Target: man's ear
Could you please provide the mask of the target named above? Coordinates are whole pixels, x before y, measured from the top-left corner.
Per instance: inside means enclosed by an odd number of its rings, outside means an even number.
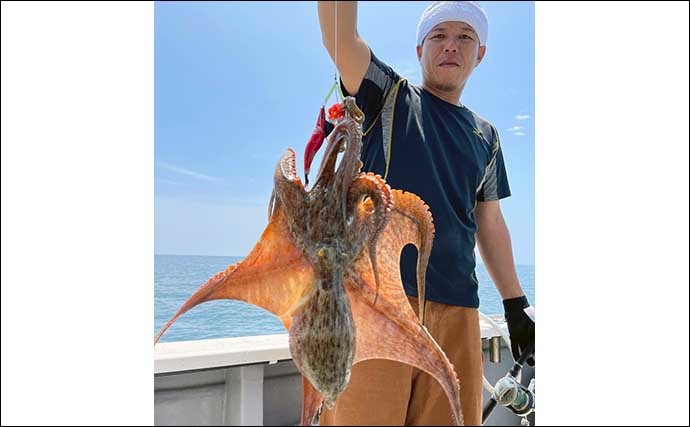
[[[419,62],[421,63],[422,46],[421,45],[417,45],[416,48],[417,57]]]
[[[481,62],[486,52],[486,47],[485,45],[479,47],[477,60],[476,65],[477,67]]]

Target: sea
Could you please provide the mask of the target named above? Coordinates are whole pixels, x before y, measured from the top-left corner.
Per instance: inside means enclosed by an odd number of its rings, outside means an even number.
[[[266,310],[241,301],[225,300],[216,300],[198,305],[180,317],[161,337],[160,342],[170,342],[286,333],[285,328],[276,316]],[[215,274],[226,269],[230,265],[242,260],[244,257],[220,256],[173,255],[155,255],[154,276],[154,313],[155,317],[154,334],[170,319],[195,290]],[[476,270],[479,283],[480,311],[489,315],[503,313],[501,298],[484,266],[478,263]],[[520,283],[530,302],[534,305],[534,265],[517,265],[516,269]]]

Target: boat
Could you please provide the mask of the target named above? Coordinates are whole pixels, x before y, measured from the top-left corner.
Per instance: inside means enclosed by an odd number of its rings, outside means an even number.
[[[154,347],[154,424],[158,426],[190,425],[195,426],[236,425],[299,425],[301,412],[302,383],[300,374],[293,362],[289,351],[288,334],[281,334],[159,343]],[[485,382],[484,403],[492,397],[488,390],[510,371],[514,361],[506,342],[507,328],[502,316],[481,316],[481,327]],[[519,417],[506,406],[497,405],[483,425],[534,425],[534,410],[525,417]],[[534,368],[525,365],[521,373],[520,383],[526,390],[534,378]]]

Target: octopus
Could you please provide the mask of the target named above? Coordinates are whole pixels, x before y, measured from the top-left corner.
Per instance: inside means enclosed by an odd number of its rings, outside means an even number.
[[[372,359],[386,359],[414,366],[435,378],[447,394],[456,424],[462,425],[458,378],[451,363],[424,325],[424,294],[425,274],[434,235],[433,219],[427,205],[415,194],[391,188],[380,175],[362,172],[360,157],[364,116],[351,96],[343,100],[345,114],[331,132],[314,185],[307,191],[297,173],[295,152],[289,147],[276,166],[273,191],[268,208],[269,223],[247,258],[212,277],[193,294],[155,337],[154,345],[176,319],[199,304],[218,299],[236,299],[261,307],[278,317],[289,333],[289,350],[302,377],[303,391],[301,424],[311,425],[323,405],[332,408],[338,397],[347,388],[353,364]],[[417,247],[418,317],[410,305],[401,282],[399,262],[402,249],[410,243]]]

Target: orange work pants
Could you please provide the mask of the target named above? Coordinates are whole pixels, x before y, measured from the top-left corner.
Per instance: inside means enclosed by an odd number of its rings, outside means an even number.
[[[353,366],[348,386],[338,399],[333,409],[329,410],[324,406],[320,418],[320,426],[345,425],[365,425],[369,426],[386,425],[454,425],[450,407],[446,394],[434,378],[422,371],[405,364],[388,360],[366,360]],[[482,412],[483,372],[480,327],[477,309],[447,305],[427,300],[425,311],[425,323],[428,330],[444,351],[456,370],[460,384],[460,396],[465,425],[481,425]],[[413,297],[407,297],[417,314],[418,301]]]

